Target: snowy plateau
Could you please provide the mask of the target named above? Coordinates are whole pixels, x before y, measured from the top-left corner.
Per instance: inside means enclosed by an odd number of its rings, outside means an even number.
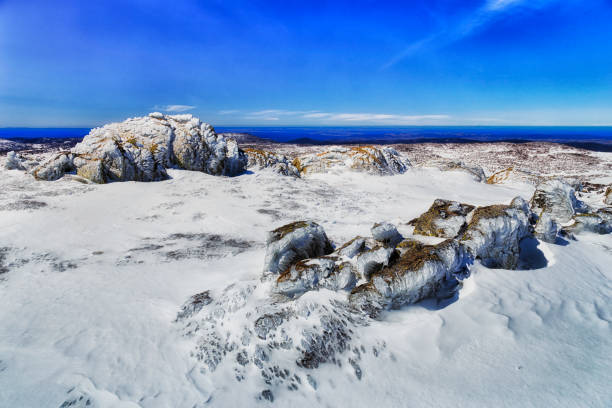
[[[226,137],[192,116],[153,114],[92,130],[77,146],[28,150],[27,144],[2,141],[11,150],[0,155],[0,407],[232,407],[236,406],[327,407],[612,407],[612,153],[594,152],[551,143],[426,144],[382,146],[314,146],[279,144],[254,138]]]

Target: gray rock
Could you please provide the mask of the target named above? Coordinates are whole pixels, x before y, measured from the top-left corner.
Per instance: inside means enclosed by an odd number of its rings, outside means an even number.
[[[160,113],[153,113],[148,116],[129,119],[123,122],[110,124],[94,129],[78,144],[70,151],[55,157],[39,166],[33,173],[36,178],[43,180],[53,180],[59,178],[65,173],[74,171],[77,175],[97,183],[103,183],[115,181],[156,181],[169,178],[165,169],[172,167],[203,172],[214,175],[234,176],[243,172],[247,163],[247,158],[234,141],[228,140],[216,134],[211,125],[204,123],[190,115],[164,115]]]
[[[350,290],[355,286],[357,279],[355,271],[352,265],[348,262],[343,262],[337,258],[329,257],[322,257],[320,258],[308,259],[300,261],[294,264],[285,272],[278,277],[274,291],[292,297],[303,294],[304,292],[321,288],[325,288],[336,291],[341,290]]]
[[[5,168],[8,170],[25,170],[21,157],[17,155],[18,154],[14,151],[9,151],[7,154],[5,164]]]
[[[377,223],[372,226],[371,231],[372,235],[375,240],[388,245],[395,245],[403,239],[397,229],[393,224],[386,222]]]
[[[553,179],[540,183],[537,187],[530,201],[532,211],[540,218],[545,214],[558,224],[563,224],[569,222],[576,213],[583,212],[587,209],[585,205],[576,198],[574,189],[569,184],[562,180],[558,179]]]
[[[410,221],[410,225],[414,225],[414,234],[450,238],[454,238],[465,230],[467,224],[466,222],[467,216],[475,207],[471,205],[442,199],[436,199],[428,210],[417,218]]]
[[[279,274],[285,271],[294,263],[303,259],[314,258],[329,254],[333,252],[333,248],[323,228],[315,222],[309,221],[298,221],[293,223],[285,225],[272,231],[268,235],[266,253],[264,264],[264,276],[275,275]]]

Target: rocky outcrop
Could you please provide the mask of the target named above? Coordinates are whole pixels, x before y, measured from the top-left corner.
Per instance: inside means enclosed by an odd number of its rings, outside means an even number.
[[[259,169],[270,168],[276,173],[287,176],[300,177],[300,173],[298,170],[286,156],[263,150],[251,148],[246,148],[244,151],[248,158],[247,168],[254,168]]]
[[[576,214],[583,212],[588,209],[584,204],[576,198],[574,188],[563,180],[557,179],[552,179],[541,183],[538,185],[530,202],[531,209],[537,218],[535,230],[536,237],[544,241],[554,243],[558,232],[561,225],[570,222]]]
[[[21,157],[17,155],[18,154],[14,151],[9,151],[6,156],[5,167],[8,170],[25,170]]]
[[[113,123],[94,129],[78,144],[69,152],[65,152],[45,162],[32,173],[37,179],[52,180],[59,178],[66,172],[74,172],[78,175],[97,183],[105,183],[115,181],[156,181],[168,178],[166,169],[171,167],[208,173],[214,175],[234,176],[243,172],[247,163],[247,157],[232,139],[226,139],[216,134],[213,127],[189,115],[164,115],[160,113],[152,113],[144,117],[132,118],[120,123]]]
[[[531,184],[534,185],[538,183],[539,177],[538,175],[522,170],[518,169],[514,167],[510,167],[496,172],[488,178],[486,182],[490,184],[523,183]]]
[[[274,291],[292,297],[303,293],[310,290],[316,290],[320,288],[326,288],[334,291],[343,290],[349,290],[353,288],[357,281],[357,275],[353,265],[349,262],[344,262],[340,259],[332,256],[326,256],[324,257],[301,260],[294,264],[277,278]]]
[[[316,173],[325,173],[332,169],[347,169],[381,175],[390,175],[404,173],[410,166],[410,162],[394,149],[389,147],[359,146],[354,147],[334,147],[321,153],[305,155],[294,159],[293,164],[297,168],[301,175]]]
[[[520,241],[531,235],[530,228],[530,215],[526,207],[526,201],[517,196],[510,205],[494,205],[476,208],[471,216],[465,232],[461,239],[461,243],[465,246],[476,259],[480,259],[483,265],[492,268],[516,269],[519,259]]]
[[[465,173],[471,176],[475,181],[480,182],[486,182],[486,176],[483,169],[480,166],[467,164],[461,161],[435,161],[427,164],[436,167],[442,171],[460,171]]]
[[[573,218],[573,222],[569,225],[562,228],[563,235],[570,235],[571,238],[575,234],[586,231],[601,234],[607,234],[612,232],[612,208],[603,208],[598,210],[586,213],[576,214]]]
[[[319,257],[333,252],[333,248],[323,228],[315,222],[309,221],[300,221],[285,225],[270,232],[266,242],[267,246],[264,264],[264,276],[277,275],[283,273],[294,263],[303,259]]]
[[[396,226],[390,223],[386,222],[381,222],[373,225],[371,229],[372,236],[375,240],[384,244],[385,245],[391,245],[395,246],[403,239],[401,235],[397,230]]]
[[[442,199],[436,199],[428,211],[417,218],[410,221],[409,224],[414,226],[414,234],[439,237],[453,238],[463,232],[467,225],[466,220],[468,215],[475,207],[471,205]]]
[[[354,306],[366,310],[384,308],[396,308],[406,304],[413,303],[434,294],[444,280],[450,278],[452,274],[460,270],[470,261],[471,257],[463,245],[453,240],[448,240],[436,245],[425,245],[415,241],[410,241],[409,245],[404,245],[400,256],[395,262],[372,275],[370,281],[356,287],[350,294],[350,301]]]

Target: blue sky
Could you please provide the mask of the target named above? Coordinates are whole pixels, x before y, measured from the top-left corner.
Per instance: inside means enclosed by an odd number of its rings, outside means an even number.
[[[128,0],[122,1],[0,0],[0,126],[92,126],[154,111],[189,112],[214,125],[573,125],[612,125],[612,0],[419,0],[400,2],[364,1],[203,1],[187,0],[161,1]]]

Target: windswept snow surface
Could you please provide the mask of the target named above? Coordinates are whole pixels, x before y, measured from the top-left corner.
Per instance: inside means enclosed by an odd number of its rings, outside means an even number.
[[[217,177],[198,172],[169,170],[170,180],[150,183],[127,182],[92,186],[67,179],[43,183],[20,171],[0,169],[0,407],[59,407],[67,401],[77,406],[108,407],[219,407],[269,405],[300,407],[429,407],[433,406],[540,407],[612,407],[612,309],[612,235],[580,234],[577,240],[559,245],[540,243],[529,251],[546,258],[546,266],[528,270],[492,270],[475,263],[455,300],[440,303],[432,299],[383,314],[382,319],[360,329],[356,335],[363,344],[386,344],[379,353],[363,353],[360,380],[350,365],[323,364],[313,371],[318,386],[305,384],[295,391],[273,388],[274,402],[256,398],[263,390],[248,379],[238,383],[229,365],[223,362],[215,372],[201,372],[202,364],[192,356],[196,339],[183,336],[181,326],[175,320],[181,305],[192,295],[208,290],[218,293],[233,282],[258,281],[263,269],[267,231],[299,219],[311,219],[324,227],[329,238],[338,246],[357,235],[367,236],[373,224],[384,220],[395,224],[404,236],[412,236],[407,222],[425,212],[437,197],[476,205],[507,204],[517,194],[528,200],[535,188],[528,184],[490,185],[476,182],[466,173],[414,167],[404,174],[386,177],[354,173],[312,175],[309,179],[284,178],[266,170],[231,178]],[[314,297],[345,296],[323,290],[304,295]]]

